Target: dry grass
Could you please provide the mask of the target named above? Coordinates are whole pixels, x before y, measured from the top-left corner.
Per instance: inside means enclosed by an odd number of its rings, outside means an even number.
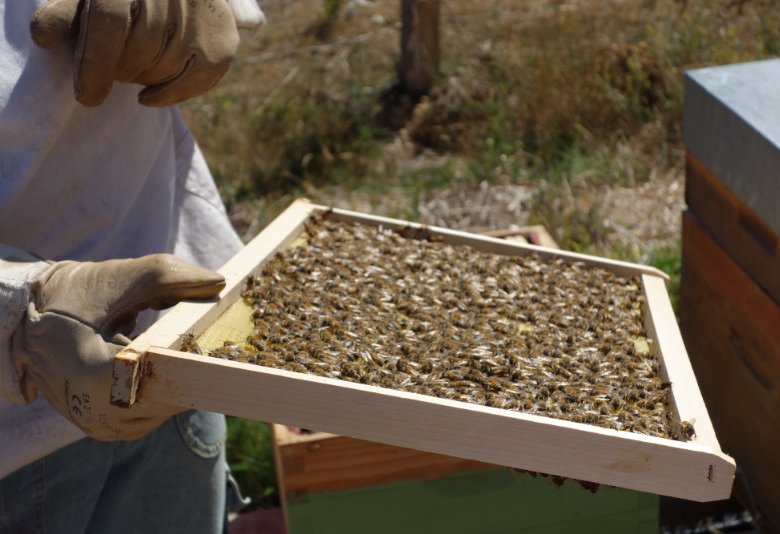
[[[399,1],[378,0],[365,7],[349,4],[333,15],[340,2],[317,0],[279,0],[262,3],[270,22],[246,48],[224,81],[213,92],[184,106],[186,117],[204,149],[238,227],[250,235],[275,215],[294,195],[304,194],[329,203],[366,206],[375,211],[415,218],[428,191],[442,187],[497,183],[545,184],[546,192],[529,206],[530,217],[554,229],[568,225],[572,219],[583,220],[584,230],[567,231],[558,236],[564,247],[611,254],[610,238],[600,237],[599,187],[634,186],[655,177],[681,174],[681,139],[682,73],[687,68],[762,58],[780,51],[780,12],[768,1],[700,0],[568,1],[448,0],[442,4],[442,36],[444,53],[441,78],[429,96],[419,103],[393,91],[399,38]],[[562,183],[577,191],[587,208],[574,206],[550,214],[550,198],[563,196]]]

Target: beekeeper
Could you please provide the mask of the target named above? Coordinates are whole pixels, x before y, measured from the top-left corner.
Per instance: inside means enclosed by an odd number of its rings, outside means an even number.
[[[214,271],[240,247],[200,151],[173,104],[209,90],[226,71],[243,35],[251,34],[264,18],[254,0],[49,0],[0,0],[0,399],[0,532],[212,532],[222,530],[225,498],[224,421],[221,415],[148,406],[124,410],[110,405],[111,358],[130,336],[152,320],[149,311],[135,318],[145,308],[161,309],[183,299],[213,299],[225,283]]]

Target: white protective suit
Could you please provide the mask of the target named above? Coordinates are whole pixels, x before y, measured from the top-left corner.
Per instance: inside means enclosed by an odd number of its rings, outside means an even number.
[[[84,436],[81,431],[53,411],[42,396],[32,405],[21,405],[16,374],[9,358],[9,339],[27,306],[29,281],[46,265],[14,262],[8,245],[48,260],[97,260],[135,257],[158,252],[169,252],[194,263],[216,270],[242,246],[229,221],[205,162],[176,108],[147,108],[136,103],[140,86],[116,83],[106,103],[93,109],[81,106],[74,100],[72,50],[47,51],[36,48],[29,36],[29,20],[42,0],[0,0],[0,200],[0,245],[0,258],[11,261],[0,261],[0,478]],[[253,10],[258,10],[254,0],[248,0]]]

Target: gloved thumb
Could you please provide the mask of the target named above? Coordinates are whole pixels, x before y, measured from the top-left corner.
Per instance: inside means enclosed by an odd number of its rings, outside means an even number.
[[[225,286],[224,277],[210,270],[188,263],[170,254],[155,254],[136,259],[125,260],[120,268],[124,281],[124,288],[120,288],[121,297],[115,300],[108,311],[106,324],[102,327],[112,331],[129,320],[134,325],[136,317],[140,311],[151,308],[157,310],[167,308],[183,300],[204,300],[216,297]],[[119,330],[129,335],[130,331]],[[112,315],[117,319],[111,320]]]
[[[155,254],[135,259],[112,260],[95,263],[87,262],[63,262],[56,264],[41,277],[37,300],[37,310],[60,312],[88,324],[106,339],[114,338],[116,334],[128,334],[132,331],[138,313],[145,309],[164,309],[183,300],[201,300],[215,298],[225,285],[224,277],[214,272],[191,264],[169,254]]]
[[[38,46],[45,49],[51,49],[69,45],[76,40],[79,28],[79,0],[49,0],[37,9],[30,22],[30,32],[33,42]]]

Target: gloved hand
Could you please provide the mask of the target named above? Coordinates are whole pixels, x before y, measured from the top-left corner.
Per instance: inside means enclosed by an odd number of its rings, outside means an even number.
[[[96,263],[67,261],[55,263],[32,284],[30,301],[26,315],[12,337],[11,354],[26,401],[32,402],[41,392],[53,408],[92,437],[101,440],[138,439],[155,429],[170,416],[181,410],[171,407],[135,405],[127,410],[110,405],[110,392],[113,380],[113,357],[128,341],[139,311],[149,308],[161,309],[186,299],[211,299],[225,286],[223,277],[209,270],[194,266],[167,254],[157,254],[136,259],[103,261]]]
[[[151,106],[171,105],[202,93],[214,86],[227,70],[239,44],[239,32],[231,4],[238,4],[237,14],[242,17],[241,28],[258,27],[265,19],[254,0],[49,0],[34,13],[31,23],[31,35],[34,42],[42,48],[57,48],[75,42],[74,92],[78,101],[87,106],[100,105],[109,94],[114,81],[135,83],[147,86],[139,93],[139,103]]]

